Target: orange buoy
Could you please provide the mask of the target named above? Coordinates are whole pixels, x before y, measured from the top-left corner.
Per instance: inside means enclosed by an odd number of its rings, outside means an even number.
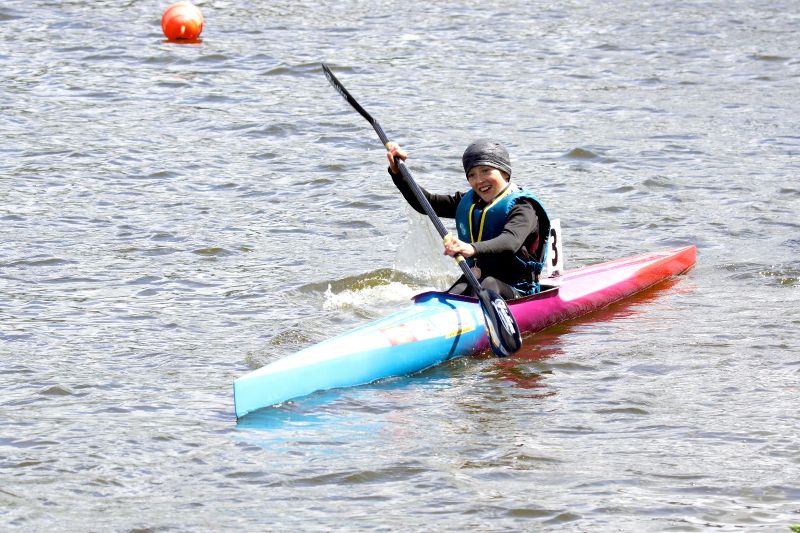
[[[203,15],[198,7],[187,1],[180,1],[169,6],[163,13],[161,23],[164,35],[170,40],[193,40],[198,38],[202,31],[204,23]]]

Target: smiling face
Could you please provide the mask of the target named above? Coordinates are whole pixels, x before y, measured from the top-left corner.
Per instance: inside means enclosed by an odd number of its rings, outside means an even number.
[[[504,190],[508,182],[501,171],[493,167],[482,165],[471,167],[467,175],[468,181],[473,190],[478,194],[481,199],[488,203]]]

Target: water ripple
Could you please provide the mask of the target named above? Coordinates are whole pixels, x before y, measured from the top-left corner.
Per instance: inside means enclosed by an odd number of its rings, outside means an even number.
[[[1,530],[84,530],[88,514],[100,530],[225,530],[341,529],[344,523],[375,530],[486,529],[648,530],[779,529],[797,521],[797,428],[798,326],[798,118],[795,6],[787,2],[654,3],[603,10],[591,2],[536,6],[499,0],[460,6],[420,2],[404,5],[402,24],[387,3],[257,2],[250,6],[201,3],[207,22],[202,41],[184,45],[165,42],[158,25],[161,8],[147,2],[7,2],[0,7],[0,80],[8,97],[0,102],[0,219],[4,247],[0,253],[0,417]],[[691,274],[631,301],[529,337],[517,356],[500,361],[486,355],[445,364],[410,377],[319,394],[264,411],[237,426],[232,415],[231,381],[249,370],[407,305],[411,293],[447,285],[459,274],[426,219],[406,209],[385,172],[385,152],[371,129],[325,82],[319,62],[328,61],[358,99],[411,154],[409,164],[422,185],[437,193],[466,188],[459,160],[462,147],[479,136],[497,137],[509,146],[515,173],[562,220],[569,268],[667,246],[697,243],[700,262]]]

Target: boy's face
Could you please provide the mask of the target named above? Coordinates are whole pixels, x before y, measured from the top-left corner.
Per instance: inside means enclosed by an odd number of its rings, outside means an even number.
[[[501,192],[502,192],[508,183],[500,170],[487,166],[476,166],[471,168],[467,174],[468,181],[473,190],[478,194],[480,198],[486,202],[490,202]]]

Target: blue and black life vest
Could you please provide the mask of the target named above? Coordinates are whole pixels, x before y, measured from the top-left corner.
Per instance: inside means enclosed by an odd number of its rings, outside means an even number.
[[[538,218],[538,240],[532,244],[532,249],[520,249],[513,256],[529,274],[528,278],[510,284],[524,295],[539,293],[539,276],[544,269],[547,253],[547,241],[550,231],[550,219],[540,201],[531,193],[514,184],[509,184],[494,200],[483,208],[476,207],[479,197],[473,190],[469,190],[462,198],[456,210],[456,219],[458,238],[463,241],[471,243],[489,240],[498,236],[502,233],[510,211],[520,201],[526,201],[532,204]],[[473,257],[466,260],[470,266],[476,265]]]

